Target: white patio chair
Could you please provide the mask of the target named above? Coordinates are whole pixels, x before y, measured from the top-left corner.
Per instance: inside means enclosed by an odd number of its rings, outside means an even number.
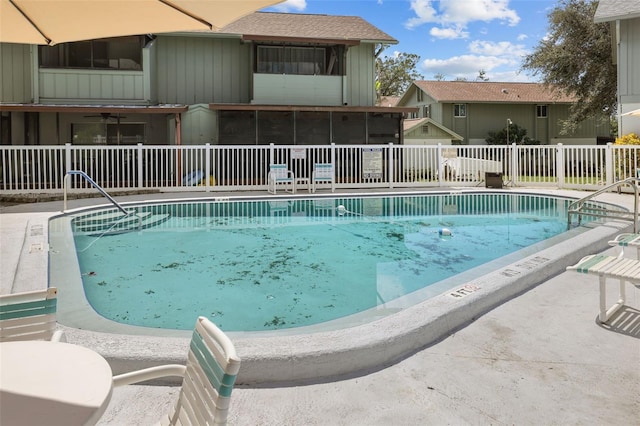
[[[329,163],[314,163],[314,169],[312,173],[312,190],[314,194],[316,191],[316,183],[325,183],[329,182],[331,185],[331,191],[334,192],[335,190],[335,180],[334,175],[333,164]]]
[[[636,255],[637,259],[640,259],[640,234],[636,233],[623,233],[618,235],[617,235],[615,239],[608,242],[610,246],[616,246],[620,247],[620,257],[624,256],[624,249],[627,247],[631,248],[634,247],[636,248]]]
[[[296,181],[293,172],[288,169],[286,164],[270,164],[270,167],[267,178],[268,184],[268,192],[276,195],[276,189],[278,184],[291,185],[291,193],[296,193]],[[285,189],[286,192],[286,186]]]
[[[0,342],[26,340],[42,340],[61,341],[65,340],[63,332],[56,329],[57,290],[54,286],[45,290],[33,291],[9,294],[0,296]]]
[[[184,377],[178,401],[171,412],[160,420],[162,424],[175,425],[200,425],[209,424],[222,425],[226,423],[231,394],[240,366],[240,360],[230,339],[214,324],[205,317],[199,317],[196,322],[187,359],[186,365],[170,365],[158,366],[118,375],[113,378],[114,386],[121,386],[164,377],[175,376]]]
[[[599,279],[600,303],[600,311],[598,319],[599,323],[606,323],[618,310],[624,306],[626,300],[625,289],[625,282],[628,282],[640,289],[640,260],[624,258],[617,256],[610,256],[602,254],[584,256],[576,265],[565,268],[568,270],[574,270],[581,273],[597,275]],[[619,300],[611,306],[607,308],[606,297],[606,283],[607,279],[619,279]]]

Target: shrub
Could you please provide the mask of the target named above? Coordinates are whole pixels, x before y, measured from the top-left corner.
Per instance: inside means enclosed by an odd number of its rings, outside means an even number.
[[[619,151],[615,158],[615,165],[618,179],[622,179],[625,177],[634,176],[636,173],[636,168],[640,168],[640,149],[625,149]],[[640,146],[640,137],[634,133],[630,133],[616,139],[615,145],[633,145]]]

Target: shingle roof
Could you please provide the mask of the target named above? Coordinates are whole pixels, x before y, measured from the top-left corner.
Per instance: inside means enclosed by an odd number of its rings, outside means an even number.
[[[640,2],[628,0],[600,0],[594,16],[594,20],[596,23],[617,20],[631,19],[640,17]]]
[[[401,98],[400,96],[382,96],[378,104],[380,106],[385,106],[392,107],[397,105]]]
[[[232,23],[221,29],[221,33],[284,38],[305,39],[328,39],[333,40],[340,39],[345,40],[382,42],[396,45],[398,41],[361,18],[356,16],[341,16],[264,12],[255,12]]]
[[[540,83],[489,82],[443,81],[417,81],[413,83],[438,102],[476,102],[505,103],[575,103],[575,98],[563,94],[559,91],[553,92],[544,85]]]

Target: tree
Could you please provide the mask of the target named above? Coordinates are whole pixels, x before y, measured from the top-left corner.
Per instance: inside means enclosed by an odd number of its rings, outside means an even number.
[[[558,4],[549,14],[549,33],[547,38],[541,40],[533,53],[525,57],[522,68],[542,77],[543,82],[578,98],[570,110],[569,117],[563,122],[562,133],[566,134],[574,131],[578,123],[587,118],[601,117],[603,113],[613,114],[616,109],[616,68],[612,61],[611,34],[609,23],[594,23],[593,19],[598,2],[593,0],[559,0]]]
[[[376,63],[376,74],[377,76],[376,89],[378,96],[398,96],[402,95],[413,81],[424,79],[423,75],[419,74],[416,69],[417,64],[420,58],[417,54],[399,53],[393,56],[381,58],[377,56]]]
[[[489,81],[489,79],[486,75],[486,71],[484,69],[480,69],[477,78],[476,76],[476,81]]]

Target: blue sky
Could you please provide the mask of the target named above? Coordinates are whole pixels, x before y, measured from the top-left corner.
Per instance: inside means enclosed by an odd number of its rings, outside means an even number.
[[[461,77],[471,81],[476,79],[480,69],[484,70],[490,81],[536,81],[537,77],[521,72],[522,57],[531,52],[548,31],[548,14],[557,4],[556,0],[344,0],[289,0],[274,8],[265,9],[297,13],[301,13],[360,16],[399,41],[384,52],[381,56],[391,56],[398,52],[413,53],[420,56],[418,71],[427,80],[433,79],[436,74],[443,74],[446,81]]]

